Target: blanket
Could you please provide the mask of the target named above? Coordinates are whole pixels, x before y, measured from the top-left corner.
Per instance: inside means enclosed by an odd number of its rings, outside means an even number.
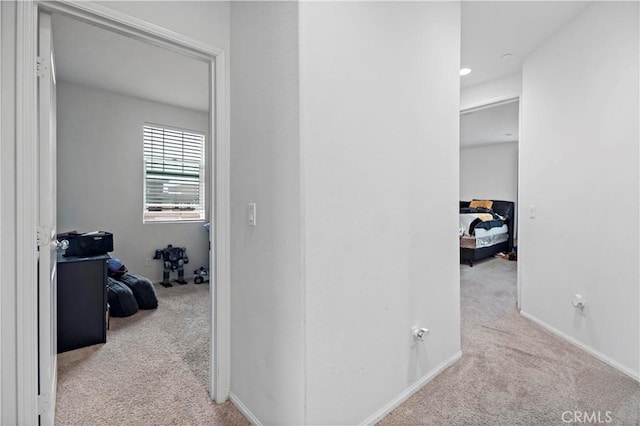
[[[460,211],[460,236],[474,236],[476,228],[489,229],[496,227],[502,227],[505,223],[505,218],[502,217],[489,209],[483,208],[462,208]]]

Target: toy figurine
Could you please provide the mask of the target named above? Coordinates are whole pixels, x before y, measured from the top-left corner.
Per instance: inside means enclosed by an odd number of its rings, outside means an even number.
[[[156,250],[155,252],[154,259],[162,259],[164,268],[163,273],[163,280],[160,284],[166,287],[173,287],[169,279],[171,271],[178,270],[178,279],[174,280],[180,284],[187,284],[187,282],[184,278],[184,265],[189,262],[185,247],[174,247],[170,244],[165,248]]]

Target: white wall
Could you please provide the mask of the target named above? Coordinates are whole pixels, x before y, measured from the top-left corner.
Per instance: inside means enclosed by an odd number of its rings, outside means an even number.
[[[300,4],[301,127],[306,296],[306,421],[310,424],[358,424],[381,413],[413,386],[456,357],[460,350],[458,241],[456,236],[459,177],[459,95],[460,7],[459,3],[305,2]],[[411,329],[414,324],[430,328],[431,332],[424,343],[414,344]]]
[[[0,127],[0,256],[0,303],[0,369],[1,373],[0,394],[0,424],[17,424],[17,399],[16,395],[17,379],[16,370],[17,362],[15,349],[17,344],[16,325],[16,249],[16,211],[15,207],[16,187],[15,175],[16,171],[16,148],[15,103],[16,98],[15,47],[15,3],[3,1],[0,5],[1,20],[0,29],[1,52],[0,69],[0,116],[1,120]]]
[[[77,230],[81,232],[96,230],[106,230],[114,233],[114,250],[111,254],[124,262],[130,272],[146,276],[155,281],[161,281],[163,268],[161,260],[152,260],[154,251],[169,244],[186,247],[190,262],[185,267],[185,276],[192,276],[193,270],[208,265],[208,235],[201,222],[191,223],[143,223],[143,158],[142,127],[144,123],[154,123],[208,133],[208,114],[202,112],[139,99],[67,82],[59,82],[58,87],[58,179],[58,213],[58,230],[62,232]],[[207,152],[210,148],[210,139],[207,134]],[[173,272],[171,278],[177,278],[177,272]]]
[[[200,41],[227,51],[230,45],[229,30],[229,1],[155,1],[151,3],[147,1],[107,1],[95,2],[104,6],[152,23]]]
[[[460,148],[460,200],[488,199],[512,201],[517,204],[518,186],[518,142],[513,142]]]
[[[2,416],[0,424],[17,424],[16,402],[17,384],[15,375],[17,363],[15,356],[17,323],[16,310],[16,285],[35,285],[35,283],[16,283],[16,265],[15,251],[17,242],[15,238],[16,222],[15,198],[17,186],[15,164],[15,155],[17,144],[15,129],[16,97],[16,25],[15,2],[1,1],[0,6],[2,13],[2,25],[0,30],[2,38],[1,57],[2,106],[0,111],[2,138],[0,142],[1,163],[0,170],[2,174],[0,190],[2,250],[0,265],[2,271],[0,275],[1,327],[2,348],[1,357],[2,377],[1,390]],[[229,46],[229,2],[197,2],[189,3],[173,1],[171,2],[134,2],[104,2],[106,7],[115,8],[121,11],[194,38],[227,51]]]
[[[304,424],[304,345],[302,251],[300,205],[300,168],[298,72],[298,5],[294,2],[236,2],[231,5],[231,72],[231,202],[231,279],[231,313],[231,392],[235,402],[240,402],[264,424]],[[251,202],[257,203],[257,227],[249,227],[247,221],[247,204]]]
[[[459,182],[458,128],[459,124],[459,4],[343,3],[236,3],[231,5],[232,75],[232,360],[232,398],[257,420],[267,424],[355,424],[385,413],[394,401],[460,355],[456,206]],[[417,324],[432,328],[426,344],[414,345],[410,328]],[[257,227],[247,226],[247,204],[251,202],[257,202]],[[450,222],[438,228],[412,225],[436,219]],[[383,62],[379,52],[390,55]]]
[[[523,68],[522,122],[520,144],[520,188],[521,214],[519,246],[523,312],[632,375],[638,378],[639,354],[639,226],[639,149],[639,57],[638,4],[633,2],[603,2],[593,4],[528,57]],[[582,294],[587,300],[585,315],[580,314],[570,304],[574,293]],[[529,218],[529,208],[534,204],[537,217]]]
[[[462,148],[460,152],[460,200],[483,199],[495,199],[511,201],[515,202],[517,197],[518,149],[518,142],[495,144]]]

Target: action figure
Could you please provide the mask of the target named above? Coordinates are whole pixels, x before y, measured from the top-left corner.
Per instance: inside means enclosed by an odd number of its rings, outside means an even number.
[[[189,262],[185,247],[174,247],[170,244],[165,248],[156,250],[155,252],[154,259],[162,259],[164,265],[163,276],[163,280],[160,284],[166,287],[173,287],[169,279],[171,271],[178,270],[178,279],[175,281],[182,285],[188,283],[184,278],[184,265]]]

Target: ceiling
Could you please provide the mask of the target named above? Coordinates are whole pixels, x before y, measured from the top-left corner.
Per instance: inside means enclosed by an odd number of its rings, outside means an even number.
[[[201,111],[209,111],[208,64],[119,34],[60,15],[53,15],[52,28],[57,80],[72,82],[144,99]]]
[[[589,3],[584,1],[463,1],[461,8],[461,66],[473,69],[470,75],[460,77],[462,88],[512,75],[521,72],[523,62],[527,56],[562,27],[579,14]],[[518,102],[513,102],[462,114],[460,122],[460,147],[468,147],[518,141]]]
[[[521,71],[522,63],[526,56],[584,9],[590,2],[578,1],[463,1],[461,9],[461,67],[468,67],[472,69],[472,73],[461,78],[461,88],[513,74]],[[510,52],[512,56],[502,59],[502,55]]]
[[[59,80],[72,82],[160,102],[203,111],[208,111],[208,64],[63,16],[53,15],[53,33],[57,75]],[[582,10],[589,2],[519,1],[462,1],[462,18],[461,64],[473,69],[472,73],[461,78],[461,86],[465,87],[520,72],[523,59],[545,40]],[[500,59],[505,52],[513,55],[508,59]]]
[[[513,142],[518,141],[518,115],[519,101],[512,102],[461,114],[460,123],[460,146],[463,148],[485,145],[495,143]]]

